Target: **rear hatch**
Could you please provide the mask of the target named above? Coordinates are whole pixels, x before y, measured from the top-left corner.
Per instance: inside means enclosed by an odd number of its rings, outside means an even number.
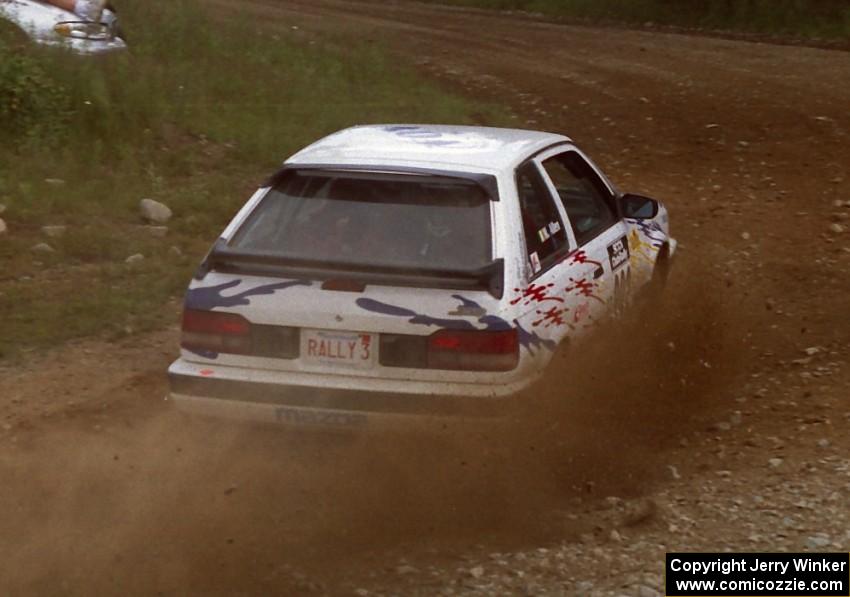
[[[417,378],[462,379],[471,372],[506,371],[516,367],[519,350],[515,326],[499,317],[503,277],[503,261],[494,258],[493,221],[493,189],[479,179],[432,172],[361,171],[299,168],[285,170],[272,180],[270,189],[228,239],[219,240],[187,294],[184,333],[185,357],[243,366],[376,377],[405,378],[417,371]]]

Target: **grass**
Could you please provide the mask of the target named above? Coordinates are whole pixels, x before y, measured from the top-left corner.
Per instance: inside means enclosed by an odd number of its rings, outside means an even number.
[[[542,13],[546,15],[631,23],[653,22],[659,24],[689,27],[799,36],[814,38],[850,38],[850,5],[844,0],[434,0],[439,3],[505,10],[519,10]]]
[[[352,43],[337,47],[293,29],[251,22],[234,14],[234,19],[213,18],[192,0],[177,0],[164,3],[126,3],[122,18],[132,50],[117,55],[83,58],[62,51],[23,44],[20,35],[7,27],[0,28],[0,152],[0,198],[9,232],[0,238],[0,359],[87,335],[149,329],[174,321],[175,308],[168,302],[182,293],[196,264],[215,237],[264,176],[292,152],[323,135],[352,124],[396,121],[478,123],[500,118],[497,111],[452,94],[422,79],[378,46]],[[138,202],[146,196],[168,204],[175,213],[166,238],[154,238],[139,219]],[[48,239],[40,229],[45,225],[66,225],[66,235]],[[30,248],[41,241],[51,244],[55,253],[35,253]],[[123,261],[134,253],[145,254],[145,262],[130,267]],[[171,247],[178,247],[185,257],[178,257]]]

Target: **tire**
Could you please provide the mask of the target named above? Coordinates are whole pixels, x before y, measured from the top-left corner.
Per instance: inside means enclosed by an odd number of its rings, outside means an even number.
[[[635,301],[638,311],[643,312],[655,310],[663,300],[671,266],[669,255],[669,247],[665,243],[659,251],[653,270],[651,279],[642,287],[638,291],[635,297]]]
[[[658,299],[663,294],[666,287],[669,276],[670,268],[669,245],[665,244],[659,251],[653,270],[652,278],[649,283],[649,293],[653,299]]]

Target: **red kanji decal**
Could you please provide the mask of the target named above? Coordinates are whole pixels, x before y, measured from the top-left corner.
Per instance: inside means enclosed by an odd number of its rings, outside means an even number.
[[[566,288],[565,292],[569,293],[574,291],[583,296],[589,297],[603,303],[605,302],[593,293],[595,287],[594,283],[585,279],[576,280],[572,278],[570,278],[571,285]]]
[[[600,262],[593,260],[589,259],[585,251],[584,250],[580,250],[570,256],[570,264],[589,264],[594,265],[598,267],[602,265]]]
[[[564,299],[559,297],[549,296],[548,292],[555,285],[552,283],[545,285],[538,285],[532,284],[524,290],[517,288],[513,289],[521,295],[511,301],[512,306],[524,301],[523,305],[525,306],[535,302],[539,303],[547,301],[553,301],[563,303]]]
[[[537,314],[542,316],[541,318],[533,322],[532,321],[532,326],[536,327],[541,324],[546,324],[543,326],[547,328],[552,326],[569,325],[562,316],[569,310],[565,308],[552,307],[547,311],[536,310]]]

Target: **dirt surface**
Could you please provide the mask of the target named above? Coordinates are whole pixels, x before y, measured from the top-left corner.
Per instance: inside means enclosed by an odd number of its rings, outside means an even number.
[[[448,85],[512,109],[518,126],[569,133],[625,189],[657,196],[667,203],[680,245],[668,294],[659,309],[603,333],[591,344],[565,355],[555,374],[530,396],[527,414],[500,427],[417,429],[361,436],[297,434],[180,418],[165,401],[165,369],[176,351],[176,328],[114,344],[94,340],[59,348],[0,371],[0,586],[5,594],[497,594],[658,595],[665,550],[849,550],[850,435],[850,172],[850,53],[656,33],[579,27],[408,3],[240,1],[239,9],[288,34],[380,40]]]

